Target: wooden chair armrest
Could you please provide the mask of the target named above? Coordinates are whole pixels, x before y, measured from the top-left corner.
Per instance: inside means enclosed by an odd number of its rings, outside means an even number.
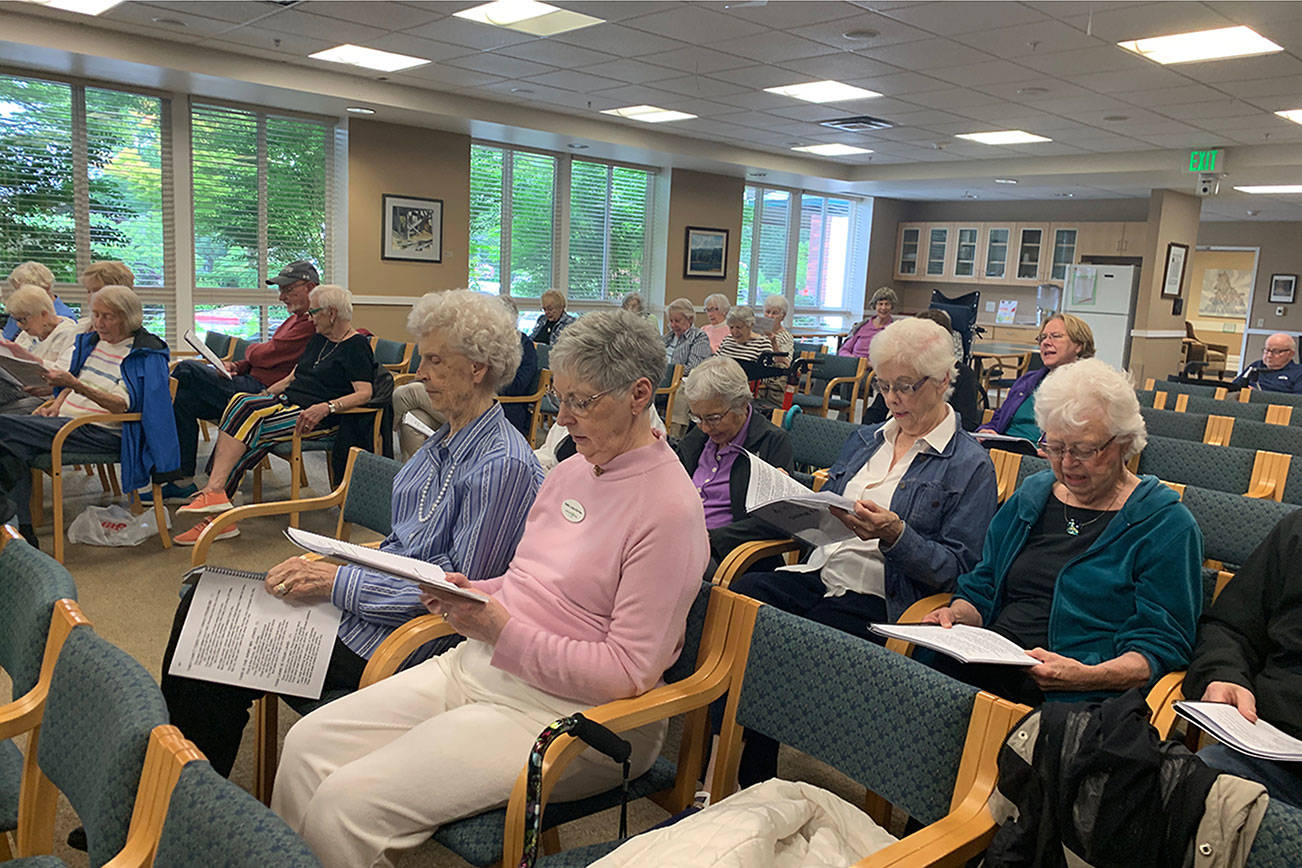
[[[830,468],[824,468],[813,471],[813,490],[816,492],[821,491],[828,481],[828,472]]]
[[[30,730],[41,723],[49,685],[38,681],[32,689],[22,696],[6,704],[0,706],[0,739],[10,739]]]
[[[1169,737],[1178,716],[1173,704],[1183,698],[1182,688],[1186,672],[1181,670],[1167,673],[1155,683],[1146,696],[1146,702],[1150,709],[1151,722],[1158,731],[1160,738],[1165,739]]]
[[[196,566],[206,563],[207,553],[216,538],[223,530],[240,521],[268,515],[280,515],[325,509],[343,504],[347,491],[347,479],[334,490],[326,495],[298,500],[278,501],[240,506],[219,514],[212,520],[196,542],[192,552],[191,566]]]
[[[903,624],[916,624],[921,623],[923,617],[933,611],[949,604],[953,595],[947,592],[930,595],[920,599],[908,607],[901,615],[896,623]],[[911,657],[914,651],[914,645],[901,639],[890,638],[886,642],[886,649]]]
[[[1274,499],[1276,486],[1274,482],[1261,482],[1249,489],[1243,496],[1258,499]]]
[[[141,414],[137,413],[99,414],[93,414],[75,418],[67,422],[56,432],[51,445],[51,466],[61,466],[63,446],[67,438],[75,430],[86,425],[99,423],[116,422],[141,421]]]
[[[534,393],[528,395],[512,396],[506,396],[500,395],[496,396],[496,400],[500,403],[506,404],[525,403],[534,403],[542,400],[547,389],[540,389]]]
[[[859,374],[854,376],[833,378],[827,382],[823,393],[825,400],[831,396],[836,387],[842,384],[857,382],[860,378]]]
[[[359,690],[395,673],[403,661],[421,646],[432,640],[456,633],[444,620],[441,615],[429,614],[415,617],[394,630],[378,647],[369,660],[359,683]]]
[[[415,381],[418,376],[414,373],[394,373],[394,388]]]
[[[792,551],[798,551],[802,545],[793,538],[776,540],[762,540],[746,542],[733,549],[721,562],[712,580],[714,584],[727,588],[733,579],[741,575],[750,567],[760,560]]]

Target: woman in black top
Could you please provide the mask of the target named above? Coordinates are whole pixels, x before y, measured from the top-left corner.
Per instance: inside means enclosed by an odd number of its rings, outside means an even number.
[[[338,424],[335,414],[370,402],[375,364],[369,340],[352,328],[351,293],[337,285],[320,285],[309,294],[309,311],[318,334],[310,339],[294,369],[284,379],[268,387],[263,393],[239,393],[230,400],[219,423],[220,433],[209,462],[209,481],[179,512],[219,513],[233,507],[230,501],[245,471],[257,465],[275,443],[290,440],[296,430],[304,437],[320,437],[332,431]],[[175,539],[185,545],[186,533]]]

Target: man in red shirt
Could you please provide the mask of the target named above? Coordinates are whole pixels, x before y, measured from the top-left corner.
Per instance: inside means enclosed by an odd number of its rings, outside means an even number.
[[[200,418],[216,422],[232,396],[240,392],[261,392],[268,386],[282,379],[293,369],[315,329],[308,312],[310,291],[320,283],[319,272],[309,261],[296,261],[284,267],[278,275],[268,280],[266,284],[278,287],[280,300],[288,309],[289,315],[280,325],[268,341],[249,345],[244,360],[224,363],[231,379],[225,378],[202,360],[186,360],[176,366],[171,375],[179,381],[174,401],[174,412],[181,453],[181,480],[163,485],[164,501],[185,500],[197,490],[192,478],[196,470],[196,457]]]

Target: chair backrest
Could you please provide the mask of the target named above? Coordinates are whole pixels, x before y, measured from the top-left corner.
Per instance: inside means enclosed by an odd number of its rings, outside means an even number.
[[[1281,503],[1265,498],[1251,498],[1236,494],[1190,485],[1185,488],[1182,502],[1193,515],[1202,532],[1205,558],[1219,561],[1226,565],[1226,569],[1236,570],[1283,517],[1299,507],[1293,504]]]
[[[536,344],[535,348],[537,355],[539,369],[549,369],[549,364],[550,344],[542,343],[544,344]]]
[[[39,676],[55,602],[60,599],[77,599],[76,584],[62,564],[12,535],[7,528],[0,535],[0,575],[3,579],[3,590],[0,594],[0,666],[10,677],[13,698],[21,697],[33,689]]]
[[[818,355],[825,354],[827,350],[826,344],[819,342],[814,342],[794,341],[793,346],[793,352],[798,356],[803,353],[808,352]]]
[[[1216,386],[1182,382],[1174,380],[1157,381],[1154,387],[1156,391],[1194,396],[1213,398],[1218,387]]]
[[[1141,406],[1141,413],[1148,434],[1203,443],[1208,415],[1201,413],[1179,413],[1174,411]]]
[[[923,823],[933,823],[949,812],[977,690],[913,660],[855,636],[767,605],[757,612],[737,708],[737,722],[832,765]]]
[[[1231,433],[1229,445],[1245,448],[1280,452],[1296,456],[1302,456],[1302,430],[1294,427],[1254,421],[1249,419],[1237,419]]]
[[[1136,389],[1135,393],[1141,407],[1153,408],[1156,392],[1153,390],[1146,390]]]
[[[382,365],[396,365],[402,363],[406,357],[407,343],[376,337],[373,340],[373,354],[376,362]]]
[[[1248,492],[1256,455],[1256,451],[1229,446],[1218,446],[1152,435],[1140,457],[1138,469],[1140,473],[1151,474],[1165,481],[1175,482],[1237,494]]]
[[[1302,394],[1286,393],[1256,389],[1249,389],[1248,394],[1248,399],[1250,403],[1285,405],[1297,407],[1302,406]]]
[[[252,796],[214,771],[207,761],[194,761],[184,766],[173,790],[155,855],[154,868],[184,868],[219,864],[228,868],[315,868],[320,864],[304,842],[274,813]]]
[[[352,467],[349,485],[341,510],[341,518],[343,522],[356,524],[386,535],[392,531],[392,516],[391,512],[393,481],[402,464],[396,460],[362,450],[357,450],[352,460]]]
[[[932,290],[929,308],[945,311],[950,317],[952,329],[959,334],[962,341],[964,357],[963,361],[967,361],[970,356],[980,301],[980,291],[975,291],[953,298],[945,296],[940,290]]]
[[[697,667],[698,657],[703,636],[709,603],[714,585],[708,582],[703,582],[692,604],[687,616],[683,648],[677,660],[664,674],[665,682],[675,683],[690,675]]]
[[[90,865],[100,866],[123,848],[152,728],[167,723],[167,711],[159,686],[145,669],[126,653],[96,634],[88,625],[73,628],[55,665],[35,758],[42,773],[69,800],[86,830]]]
[[[220,358],[224,358],[229,349],[233,340],[232,336],[216,331],[209,330],[205,333],[204,340],[205,345],[210,349]]]
[[[1036,455],[1023,455],[1019,464],[1016,479],[1015,488],[1020,487],[1027,477],[1044,470],[1049,470],[1051,466],[1049,461]]]
[[[788,429],[796,467],[812,470],[829,468],[835,462],[842,448],[851,435],[860,430],[863,426],[831,418],[825,418],[812,414],[794,413],[789,416]]]
[[[1302,811],[1277,799],[1271,799],[1246,860],[1245,868],[1294,868],[1302,863]]]
[[[824,354],[815,357],[812,369],[812,376],[815,381],[828,381],[832,379],[844,377],[853,377],[857,375],[860,359],[856,357],[849,357],[832,354]],[[820,387],[814,391],[821,391]]]
[[[1232,416],[1238,419],[1247,419],[1264,422],[1269,405],[1245,403],[1231,400],[1219,400],[1198,395],[1189,395],[1184,411],[1225,416]],[[1173,407],[1172,401],[1168,399],[1167,406],[1168,410]],[[1157,389],[1161,391],[1161,384]]]
[[[231,360],[238,362],[244,359],[248,348],[251,342],[245,339],[240,338],[235,340],[232,351]]]

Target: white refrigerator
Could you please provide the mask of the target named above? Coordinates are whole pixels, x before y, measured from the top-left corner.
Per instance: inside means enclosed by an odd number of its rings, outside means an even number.
[[[1122,370],[1128,366],[1134,303],[1137,293],[1138,269],[1132,265],[1119,266],[1101,265],[1073,265],[1068,267],[1061,309],[1080,317],[1090,326],[1094,337],[1097,357]]]

